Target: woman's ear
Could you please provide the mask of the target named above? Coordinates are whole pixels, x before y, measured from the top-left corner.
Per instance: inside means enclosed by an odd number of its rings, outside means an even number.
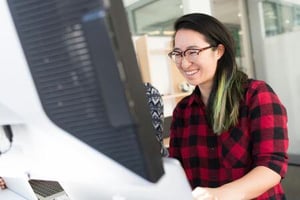
[[[217,47],[217,54],[219,60],[223,55],[225,51],[225,48],[223,44],[219,44]]]

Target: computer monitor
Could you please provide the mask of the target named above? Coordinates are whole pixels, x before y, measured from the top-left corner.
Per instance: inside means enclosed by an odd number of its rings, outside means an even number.
[[[0,104],[0,125],[7,124],[11,127],[14,139],[11,151],[6,156],[7,160],[0,160],[0,176],[5,166],[23,168],[28,157],[26,172],[33,178],[59,181],[72,199],[152,199],[191,199],[191,190],[182,168],[177,160],[168,158],[162,160],[159,144],[156,140],[146,97],[145,90],[137,63],[124,7],[121,0],[46,0],[2,0],[0,4],[0,21],[1,27],[0,36],[0,89],[1,93]]]
[[[161,158],[159,154],[159,146],[153,135],[154,130],[150,122],[151,118],[146,102],[145,90],[141,80],[124,9],[121,1],[112,1],[108,2],[96,0],[84,1],[80,0],[64,1],[53,0],[47,1],[28,1],[8,0],[13,18],[37,91],[46,114],[56,125],[72,135],[150,181],[155,182],[163,175],[163,170]]]

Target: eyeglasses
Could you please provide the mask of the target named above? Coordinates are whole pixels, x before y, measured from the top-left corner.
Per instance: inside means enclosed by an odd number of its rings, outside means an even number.
[[[193,62],[195,61],[200,52],[201,52],[210,48],[215,47],[211,45],[206,47],[198,49],[187,49],[184,51],[174,50],[169,53],[168,52],[168,56],[177,64],[179,64],[183,61],[182,60],[184,56],[188,61]]]

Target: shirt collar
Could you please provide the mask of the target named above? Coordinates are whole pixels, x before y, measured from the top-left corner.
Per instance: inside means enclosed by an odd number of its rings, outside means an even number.
[[[201,92],[198,86],[196,86],[191,95],[189,99],[188,104],[189,106],[193,104],[191,103],[195,103],[194,102],[198,104],[203,104],[202,100],[201,99]]]

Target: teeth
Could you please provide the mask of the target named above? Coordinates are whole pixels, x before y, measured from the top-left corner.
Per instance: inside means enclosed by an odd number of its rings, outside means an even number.
[[[192,70],[194,71],[189,71],[185,72],[187,76],[188,75],[192,75],[196,73],[197,73],[198,70]]]

